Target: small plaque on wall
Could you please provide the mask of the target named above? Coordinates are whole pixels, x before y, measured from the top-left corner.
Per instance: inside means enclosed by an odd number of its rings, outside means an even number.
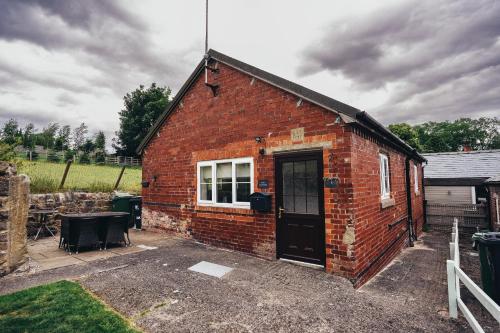
[[[326,177],[322,179],[324,179],[324,187],[327,188],[334,188],[338,187],[338,178],[332,177],[334,178]]]
[[[304,139],[304,128],[302,127],[300,128],[296,128],[291,130],[291,141],[303,141]]]
[[[262,189],[266,189],[269,188],[269,184],[268,180],[264,180],[266,179],[262,180],[259,180],[258,183],[258,188]]]

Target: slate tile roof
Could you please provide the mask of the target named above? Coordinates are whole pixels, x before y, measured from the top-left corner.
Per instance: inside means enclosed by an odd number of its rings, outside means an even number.
[[[452,152],[440,153],[422,154],[429,161],[425,169],[425,178],[482,178],[487,179],[493,177],[500,177],[500,150],[477,151],[465,152]]]

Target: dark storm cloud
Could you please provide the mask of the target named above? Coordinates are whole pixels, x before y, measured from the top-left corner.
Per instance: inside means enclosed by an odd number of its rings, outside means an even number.
[[[84,92],[90,92],[92,88],[85,84],[80,84],[66,78],[60,77],[57,78],[52,76],[48,76],[43,73],[37,73],[31,70],[22,68],[13,64],[0,61],[0,78],[5,78],[4,82],[8,82],[10,87],[24,83],[35,83],[40,85],[63,89],[71,91]]]
[[[48,50],[55,50],[70,54],[85,63],[102,72],[101,84],[106,85],[115,90],[117,94],[122,95],[126,92],[125,78],[136,73],[151,77],[151,81],[163,81],[168,78],[172,80],[174,85],[178,84],[179,76],[182,71],[183,62],[177,54],[160,54],[151,39],[147,25],[135,16],[124,9],[122,3],[111,1],[100,1],[56,0],[48,1],[38,0],[18,1],[0,0],[0,38],[9,41],[25,41],[42,47]]]
[[[391,8],[386,8],[363,17],[351,18],[333,22],[322,38],[304,49],[298,75],[310,75],[325,70],[341,74],[350,79],[364,92],[379,88],[389,88],[392,93],[385,105],[376,109],[377,117],[386,122],[401,121],[424,121],[430,119],[449,119],[461,116],[473,116],[500,114],[499,92],[500,42],[500,1],[486,0],[473,1],[464,0],[460,1],[408,1]]]
[[[54,121],[54,115],[49,112],[45,110],[22,109],[18,109],[6,108],[0,106],[0,125],[2,125],[10,119],[16,119],[21,127],[25,126],[28,123],[33,123],[36,127],[41,128],[51,121]]]

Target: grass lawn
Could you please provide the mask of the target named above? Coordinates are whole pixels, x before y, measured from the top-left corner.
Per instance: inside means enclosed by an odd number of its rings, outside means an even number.
[[[8,295],[0,296],[0,332],[6,333],[15,332],[77,332],[81,333],[90,332],[140,332],[133,328],[122,318],[88,293],[77,283],[66,281],[58,282],[28,289]]]
[[[65,184],[64,189],[69,190],[81,190],[91,192],[111,192],[122,169],[118,166],[88,165],[73,163],[69,171]],[[22,161],[18,171],[19,174],[27,174],[30,178],[31,182],[30,189],[31,193],[48,193],[57,192],[61,180],[65,169],[66,164],[62,163],[53,163],[41,161],[32,162],[26,161]],[[134,193],[139,193],[141,188],[141,169],[136,167],[127,167],[121,180],[118,190]]]

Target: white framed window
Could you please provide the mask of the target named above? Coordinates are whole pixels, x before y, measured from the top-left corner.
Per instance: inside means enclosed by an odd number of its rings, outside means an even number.
[[[197,200],[199,205],[246,208],[250,207],[249,196],[252,192],[254,183],[253,158],[239,158],[232,159],[197,162]]]
[[[380,172],[381,194],[381,198],[384,199],[390,198],[390,182],[389,163],[388,156],[385,154],[380,153],[379,155],[380,165]]]
[[[417,165],[414,165],[414,189],[415,193],[419,193],[419,185],[418,170]]]

